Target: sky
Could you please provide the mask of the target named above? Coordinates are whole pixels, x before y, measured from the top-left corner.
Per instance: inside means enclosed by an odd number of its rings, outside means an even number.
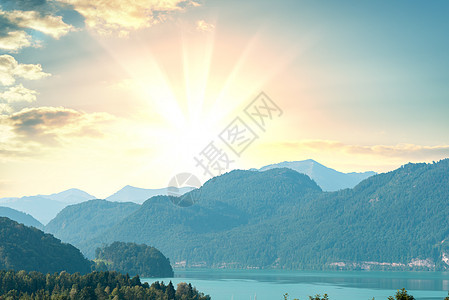
[[[343,172],[364,171],[389,172],[409,162],[433,162],[449,157],[449,1],[325,1],[299,0],[295,1],[139,0],[0,0],[0,197],[49,194],[77,187],[100,198],[106,197],[126,185],[148,188],[163,188],[179,173],[191,173],[204,183],[208,178],[236,169],[257,168],[277,162],[311,159]]]

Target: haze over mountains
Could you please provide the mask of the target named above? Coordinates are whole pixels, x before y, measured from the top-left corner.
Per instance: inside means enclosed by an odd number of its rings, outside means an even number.
[[[29,214],[41,223],[45,225],[49,223],[66,206],[96,199],[96,197],[88,193],[78,189],[73,188],[62,192],[49,195],[42,195],[19,197],[0,198],[0,206],[7,207]],[[305,161],[287,162],[265,166],[258,170],[265,171],[274,168],[279,168],[286,167],[307,175],[312,179],[325,191],[332,191],[347,188],[351,188],[364,179],[377,173],[374,172],[354,173],[342,173],[324,166],[312,160],[303,160]],[[168,195],[167,188],[153,189],[147,189],[135,187],[128,185],[104,199],[114,202],[132,202],[141,204],[153,196]],[[188,187],[180,187],[178,193],[183,194],[192,190],[194,188]]]
[[[10,208],[8,207],[4,207],[0,206],[0,217],[6,217],[19,223],[23,224],[27,226],[31,226],[39,229],[43,229],[44,226],[40,222],[30,215]]]
[[[45,229],[67,242],[79,227],[83,232],[76,241],[72,240],[88,257],[92,257],[96,247],[115,241],[143,243],[157,247],[179,266],[237,267],[242,268],[277,268],[312,269],[316,268],[379,269],[449,269],[449,158],[433,164],[408,164],[392,172],[371,176],[352,189],[324,193],[318,185],[307,176],[287,168],[273,169],[262,172],[236,170],[210,180],[199,189],[190,192],[183,197],[196,197],[195,205],[188,207],[175,206],[169,196],[156,196],[146,201],[140,206],[129,207],[129,212],[111,208],[122,203],[114,203],[89,201],[66,208]],[[114,210],[114,217],[107,220],[102,219]]]
[[[70,205],[79,203],[94,199],[96,199],[96,197],[78,189],[70,189],[62,192],[49,195],[45,195],[27,196],[19,198],[15,197],[0,198],[0,207],[6,207],[14,209],[18,213],[8,215],[8,217],[17,215],[20,212],[28,214],[37,219],[39,223],[46,224],[51,220],[64,208]],[[134,187],[128,185],[105,199],[115,202],[132,202],[140,204],[152,197],[158,195],[167,195],[167,188],[157,189],[146,189]],[[185,186],[179,189],[179,193],[183,194],[193,189]],[[17,221],[23,223],[20,219],[11,218]],[[36,225],[35,227],[40,228]]]
[[[141,204],[150,198],[155,196],[162,195],[168,195],[168,188],[154,189],[149,189],[139,188],[128,185],[123,188],[105,199],[105,200],[117,202],[132,202],[136,203]],[[179,194],[183,194],[192,190],[194,188],[186,187],[179,188]]]
[[[94,199],[95,197],[79,189],[71,189],[58,193],[47,195],[26,196],[19,198],[0,198],[0,206],[7,207],[32,215],[35,218],[42,224],[47,224],[52,219],[65,207],[70,204],[80,203],[87,200]]]
[[[268,165],[259,169],[259,171],[264,171],[275,168],[289,168],[301,173],[308,175],[312,179],[325,191],[337,191],[342,189],[355,187],[358,183],[367,178],[378,173],[372,171],[357,173],[359,172],[343,173],[327,167],[311,159],[300,161],[293,161],[289,162],[287,161],[275,164]]]

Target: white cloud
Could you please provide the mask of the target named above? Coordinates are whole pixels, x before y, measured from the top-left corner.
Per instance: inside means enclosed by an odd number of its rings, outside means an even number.
[[[207,22],[203,20],[198,20],[196,23],[196,29],[201,32],[211,32],[215,29],[215,25]]]
[[[4,86],[9,86],[14,84],[17,78],[21,78],[31,80],[35,80],[44,78],[50,76],[51,74],[43,72],[40,64],[19,64],[15,59],[15,58],[9,55],[0,55],[0,84]]]
[[[32,39],[30,35],[29,35],[24,31],[16,30],[18,31],[12,31],[8,32],[5,36],[0,37],[0,49],[9,50],[7,51],[15,52],[20,49],[26,47],[33,46]]]
[[[87,27],[96,31],[101,34],[109,34],[114,33],[125,37],[130,31],[149,27],[166,19],[169,13],[183,10],[187,7],[194,7],[199,5],[198,2],[190,0],[136,0],[132,1],[114,0],[57,0],[60,2],[69,4],[85,18],[85,23]]]
[[[7,103],[1,103],[0,101],[0,115],[8,115],[13,112],[13,110],[11,106]]]
[[[64,23],[61,16],[56,16],[48,15],[42,16],[39,12],[33,11],[23,11],[16,10],[12,11],[8,11],[2,12],[0,10],[0,15],[2,15],[8,20],[12,23],[21,28],[27,28],[39,31],[45,34],[57,39],[66,34],[70,31],[73,30],[73,26],[68,24]]]
[[[20,10],[4,11],[0,9],[0,19],[4,25],[0,37],[0,48],[12,52],[16,52],[21,49],[27,47],[36,47],[40,46],[38,42],[34,42],[31,35],[26,32],[27,28],[38,31],[57,39],[69,32],[74,30],[74,26],[64,23],[61,16],[55,16],[48,14],[44,15],[36,11],[22,11]]]
[[[4,92],[0,92],[0,100],[3,99],[6,103],[25,102],[31,102],[36,101],[37,92],[26,88],[21,84],[9,88],[9,89]]]

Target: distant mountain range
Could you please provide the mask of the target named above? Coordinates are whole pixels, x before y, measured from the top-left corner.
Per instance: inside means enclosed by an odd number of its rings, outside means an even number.
[[[63,209],[67,206],[73,204],[77,204],[89,200],[96,199],[96,197],[78,189],[73,188],[62,192],[48,195],[37,195],[33,196],[0,198],[0,207],[8,207],[30,215],[44,225],[54,218]],[[314,180],[324,191],[334,191],[346,188],[352,188],[361,181],[377,173],[374,172],[354,173],[342,173],[324,166],[312,160],[304,160],[306,161],[286,162],[266,166],[259,169],[259,171],[265,171],[270,169],[286,167],[307,175]],[[168,196],[168,188],[152,189],[147,189],[135,187],[128,185],[104,199],[114,202],[132,202],[140,204],[155,196]],[[191,191],[193,187],[183,187],[178,189],[181,195]]]
[[[156,196],[126,211],[117,204],[102,202],[98,205],[91,201],[74,205],[64,209],[47,229],[66,242],[79,227],[83,231],[74,242],[88,257],[93,257],[96,248],[114,241],[144,243],[161,249],[177,266],[230,268],[355,269],[449,270],[449,167],[449,158],[433,164],[408,164],[394,171],[369,177],[353,188],[334,192],[323,192],[319,186],[307,176],[287,168],[273,169],[261,172],[236,170],[210,180],[199,189],[190,192],[182,197],[196,197],[195,205],[187,207],[177,207],[169,196]],[[105,219],[112,212],[114,217]],[[93,205],[97,205],[95,209],[89,209]]]
[[[149,189],[139,188],[128,185],[118,191],[105,199],[105,200],[117,202],[132,202],[136,203],[141,204],[150,198],[155,196],[164,195],[168,195],[168,188],[154,189]],[[194,188],[188,187],[180,187],[178,193],[183,194],[192,190]]]
[[[90,200],[96,199],[96,197],[78,189],[70,189],[62,192],[49,195],[26,196],[21,198],[15,197],[0,198],[0,207],[8,207],[20,212],[28,214],[37,219],[39,223],[46,224],[50,222],[60,211],[69,205],[76,204]],[[154,196],[161,195],[168,195],[167,188],[155,189],[146,189],[134,187],[128,185],[105,199],[114,202],[132,202],[140,204]],[[183,194],[194,189],[189,187],[183,187],[179,189],[179,193]],[[20,219],[15,219],[14,217],[11,219],[21,222]],[[41,228],[36,226],[34,227]]]
[[[308,175],[312,179],[325,191],[336,191],[348,188],[352,188],[354,187],[363,180],[378,173],[371,171],[359,173],[355,172],[347,173],[343,173],[327,167],[311,159],[307,160],[299,161],[293,161],[289,162],[287,161],[275,164],[267,165],[257,170],[262,171],[277,168],[289,168],[301,173]]]
[[[35,218],[42,224],[46,224],[57,215],[57,213],[70,204],[80,203],[87,200],[95,199],[95,197],[79,189],[71,189],[58,193],[47,195],[26,196],[19,198],[0,198],[0,206],[7,207],[32,215]]]

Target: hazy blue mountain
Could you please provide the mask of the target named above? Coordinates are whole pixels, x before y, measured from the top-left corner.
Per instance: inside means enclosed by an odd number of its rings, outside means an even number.
[[[72,189],[67,190],[62,192],[49,195],[38,195],[38,196],[49,199],[69,204],[74,204],[83,202],[89,200],[96,199],[96,197],[85,192],[79,189],[72,188]]]
[[[6,217],[12,220],[25,225],[35,227],[39,229],[43,229],[43,225],[38,221],[30,215],[8,207],[4,207],[0,206],[0,217]]]
[[[289,168],[301,173],[308,175],[311,178],[325,191],[335,191],[347,188],[352,188],[365,179],[376,174],[377,173],[371,171],[359,173],[355,172],[349,173],[343,173],[327,167],[313,160],[310,159],[301,161],[282,162],[265,166],[259,169],[259,171],[264,171],[275,168]]]
[[[6,202],[0,202],[0,205],[12,208],[17,210],[22,211],[31,215],[44,225],[48,223],[50,220],[56,216],[58,212],[62,210],[67,204],[65,203],[38,196],[27,196],[20,198],[15,198],[14,200]]]
[[[52,219],[65,207],[69,204],[78,203],[95,198],[95,197],[83,191],[76,189],[70,189],[62,192],[48,195],[25,196],[20,198],[14,197],[4,198],[0,198],[0,206],[8,207],[17,210],[24,212],[31,215],[41,223],[45,225]]]
[[[334,192],[322,192],[316,183],[307,176],[287,168],[267,170],[263,172],[236,170],[210,180],[199,189],[185,194],[183,199],[193,197],[195,201],[193,206],[182,207],[172,204],[179,199],[163,196],[156,196],[143,203],[139,208],[118,222],[110,222],[107,230],[96,235],[86,235],[79,245],[85,254],[92,258],[96,247],[116,241],[142,243],[158,248],[173,262],[179,262],[188,266],[286,268],[304,269],[327,268],[353,268],[440,269],[449,269],[449,163],[447,159],[433,164],[408,164],[392,172],[371,176],[353,188]],[[82,215],[84,210],[79,208],[78,213]]]
[[[79,250],[71,245],[62,243],[51,235],[43,232],[33,227],[28,227],[11,220],[5,217],[0,217],[0,269],[13,270],[37,271],[47,273],[66,271],[70,273],[78,272],[85,273],[89,272],[91,264],[80,252]]]
[[[45,231],[50,233],[64,241],[77,246],[86,239],[86,236],[94,236],[101,235],[116,223],[120,222],[124,218],[138,209],[140,205],[129,202],[123,203],[113,202],[98,200],[91,200],[77,204],[67,206],[53,219],[45,226]]]
[[[163,195],[167,195],[167,188],[153,189],[149,189],[139,188],[128,185],[118,191],[105,199],[105,200],[117,202],[132,202],[136,203],[141,204],[150,198],[156,196]],[[192,190],[194,188],[187,187],[183,187],[179,189],[179,193],[183,194]]]

